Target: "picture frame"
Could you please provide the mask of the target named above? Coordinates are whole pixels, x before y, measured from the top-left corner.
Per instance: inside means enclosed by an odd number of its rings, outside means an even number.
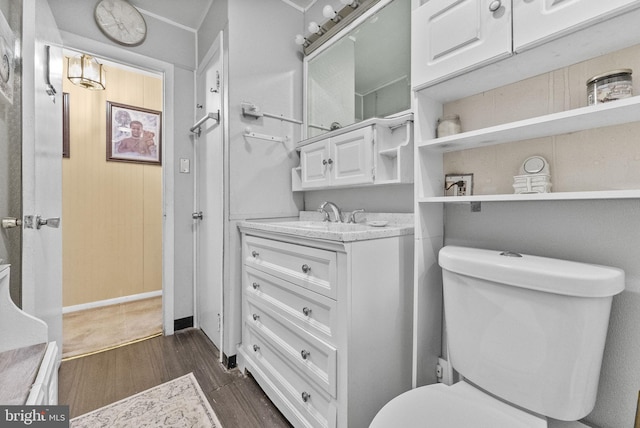
[[[69,112],[69,93],[63,92],[62,100],[63,104],[63,125],[62,154],[63,158],[70,158],[70,143]]]
[[[162,123],[162,112],[153,110],[107,101],[107,122],[106,161],[137,163],[161,165]]]

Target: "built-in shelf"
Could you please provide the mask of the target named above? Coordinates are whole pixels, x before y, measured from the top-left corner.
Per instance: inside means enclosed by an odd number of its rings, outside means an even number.
[[[417,143],[419,148],[443,152],[448,152],[499,144],[564,134],[607,126],[619,125],[640,120],[640,96],[637,96],[612,102],[565,111],[467,132],[445,137],[428,140]]]
[[[481,202],[523,201],[541,201],[564,200],[583,200],[606,199],[640,199],[640,190],[612,190],[608,191],[595,191],[573,192],[540,193],[530,194],[504,194],[488,195],[454,196],[424,197],[419,199],[419,203],[458,203]]]

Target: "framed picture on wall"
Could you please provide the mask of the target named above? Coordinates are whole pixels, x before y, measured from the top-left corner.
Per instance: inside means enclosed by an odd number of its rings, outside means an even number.
[[[106,161],[112,161],[151,164],[161,165],[161,112],[107,101],[107,139],[106,143],[107,151]]]

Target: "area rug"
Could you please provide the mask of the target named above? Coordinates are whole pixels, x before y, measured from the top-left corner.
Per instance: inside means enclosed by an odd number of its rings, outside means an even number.
[[[221,425],[193,374],[189,374],[144,391],[119,401],[72,419],[70,423],[70,428],[159,428],[163,427],[200,428],[220,428]]]

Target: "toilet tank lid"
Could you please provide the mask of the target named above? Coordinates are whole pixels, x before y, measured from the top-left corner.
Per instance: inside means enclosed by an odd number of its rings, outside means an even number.
[[[508,252],[511,256],[500,254],[506,252],[500,251],[454,246],[445,246],[439,252],[439,264],[443,269],[456,273],[495,282],[546,292],[571,296],[588,297],[606,297],[615,295],[624,290],[625,280],[624,271],[617,268],[557,259]]]

